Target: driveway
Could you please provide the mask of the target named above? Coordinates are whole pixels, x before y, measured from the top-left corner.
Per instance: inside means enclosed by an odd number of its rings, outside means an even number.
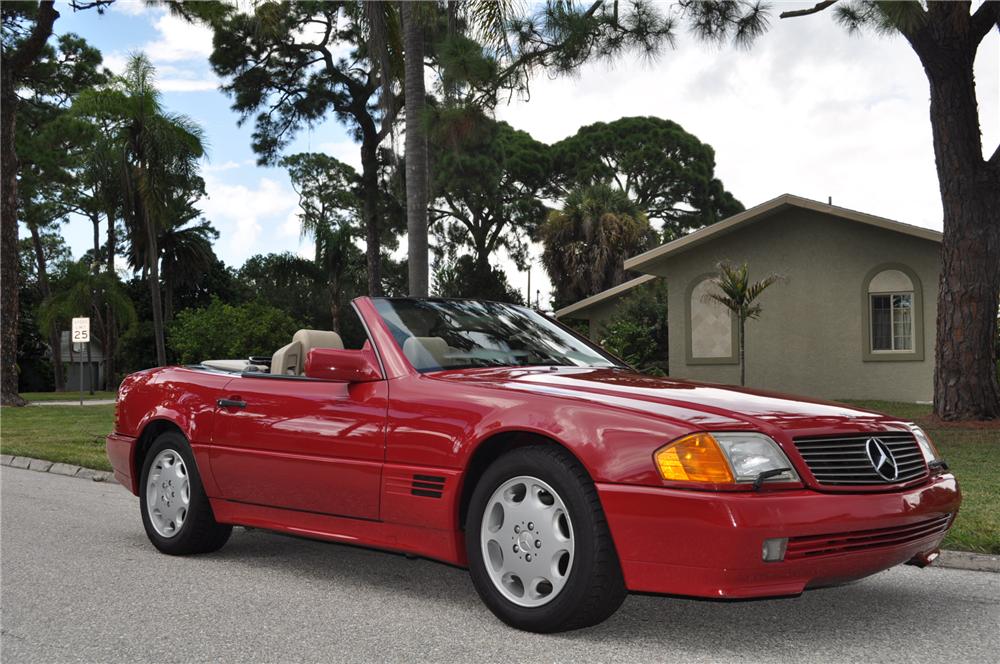
[[[7,662],[397,661],[514,662],[774,662],[859,661],[872,662],[993,662],[1000,651],[1000,574],[942,569],[898,568],[846,587],[809,592],[795,599],[730,603],[632,595],[610,621],[589,630],[546,636],[517,632],[498,622],[480,603],[464,570],[395,555],[238,529],[224,550],[206,557],[174,558],[156,553],[141,530],[137,500],[120,486],[4,467],[2,471],[2,661]]]

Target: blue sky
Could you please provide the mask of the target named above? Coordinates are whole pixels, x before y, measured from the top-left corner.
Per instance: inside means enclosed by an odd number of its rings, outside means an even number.
[[[76,32],[102,51],[107,67],[120,72],[130,52],[145,51],[158,70],[158,84],[163,93],[163,103],[169,110],[187,115],[201,125],[208,139],[209,155],[202,169],[209,195],[199,207],[221,234],[215,250],[226,263],[237,266],[252,254],[287,250],[308,252],[307,243],[300,240],[296,219],[297,199],[283,169],[257,166],[250,144],[253,122],[238,127],[239,116],[230,109],[230,99],[218,89],[220,82],[208,64],[212,37],[206,28],[191,25],[158,9],[148,9],[143,3],[118,1],[102,15],[92,10],[76,12],[63,3],[59,8],[61,15],[56,24],[57,33]],[[358,153],[342,126],[332,121],[300,134],[289,151],[320,150],[327,152],[358,166]],[[65,236],[77,255],[89,249],[91,238],[88,221],[74,220],[64,227]]]
[[[575,132],[580,126],[630,115],[653,115],[672,119],[716,149],[717,175],[748,208],[787,191],[870,213],[940,230],[941,213],[928,116],[928,85],[916,57],[902,39],[847,35],[827,14],[792,20],[772,19],[772,29],[749,51],[700,44],[682,29],[675,48],[651,63],[626,56],[614,63],[594,63],[570,78],[535,77],[529,97],[498,107],[497,117],[549,144]],[[132,0],[119,0],[102,16],[92,10],[75,13],[62,2],[56,33],[77,32],[103,52],[107,66],[119,70],[130,52],[144,49],[157,67],[166,107],[191,116],[206,129],[211,155],[203,170],[209,195],[200,208],[221,234],[215,249],[222,259],[236,267],[252,254],[288,250],[310,255],[310,245],[300,239],[296,217],[297,199],[283,170],[258,167],[250,147],[251,123],[241,127],[206,60],[212,49],[210,32]],[[1000,139],[1000,34],[994,30],[981,45],[975,68],[985,153],[991,154]],[[321,150],[358,167],[358,150],[340,125],[330,121],[300,135],[289,151]],[[89,222],[76,219],[65,226],[65,236],[78,256],[88,249],[91,239]],[[549,285],[537,263],[532,273],[532,289],[541,288],[542,303],[547,301]],[[501,256],[511,282],[523,290],[527,278]],[[778,10],[812,3],[783,3]]]

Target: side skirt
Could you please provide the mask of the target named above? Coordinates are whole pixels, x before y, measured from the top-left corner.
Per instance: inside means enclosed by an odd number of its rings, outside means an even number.
[[[466,566],[462,533],[454,530],[445,530],[337,516],[264,506],[220,499],[209,499],[217,522],[282,532],[313,539],[337,542],[416,555],[459,566]]]

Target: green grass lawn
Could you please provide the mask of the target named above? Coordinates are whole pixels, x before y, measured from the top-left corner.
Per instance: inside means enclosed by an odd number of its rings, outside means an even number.
[[[29,402],[58,401],[77,401],[81,398],[79,391],[65,391],[63,392],[26,392],[19,395]],[[83,395],[83,400],[103,400],[116,398],[116,393],[112,391],[97,391],[92,395],[85,391]]]
[[[100,470],[112,470],[105,455],[104,437],[113,429],[114,405],[95,405],[91,406],[71,406],[5,407],[0,410],[0,453],[25,456],[73,464]]]
[[[1000,454],[1000,429],[999,425],[951,424],[941,423],[931,418],[931,405],[877,401],[849,401],[850,404],[914,421],[928,433],[941,455],[958,478],[963,494],[963,503],[958,517],[943,546],[947,548],[996,554],[1000,554]]]
[[[958,477],[964,494],[964,500],[959,517],[945,542],[947,548],[1000,554],[1000,428],[947,425],[936,423],[930,418],[930,406],[901,403],[867,401],[849,403],[918,422],[930,435],[944,458]],[[75,464],[96,469],[111,470],[104,453],[104,437],[113,427],[114,405],[94,406],[55,406],[16,408],[3,408],[0,412],[0,450],[5,454],[20,455]]]

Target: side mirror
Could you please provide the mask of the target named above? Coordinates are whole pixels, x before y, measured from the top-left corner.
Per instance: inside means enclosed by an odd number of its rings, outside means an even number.
[[[316,348],[309,351],[306,360],[304,371],[306,377],[332,381],[352,383],[377,381],[383,378],[377,361],[372,350],[368,349],[360,350],[346,350],[322,348]]]

